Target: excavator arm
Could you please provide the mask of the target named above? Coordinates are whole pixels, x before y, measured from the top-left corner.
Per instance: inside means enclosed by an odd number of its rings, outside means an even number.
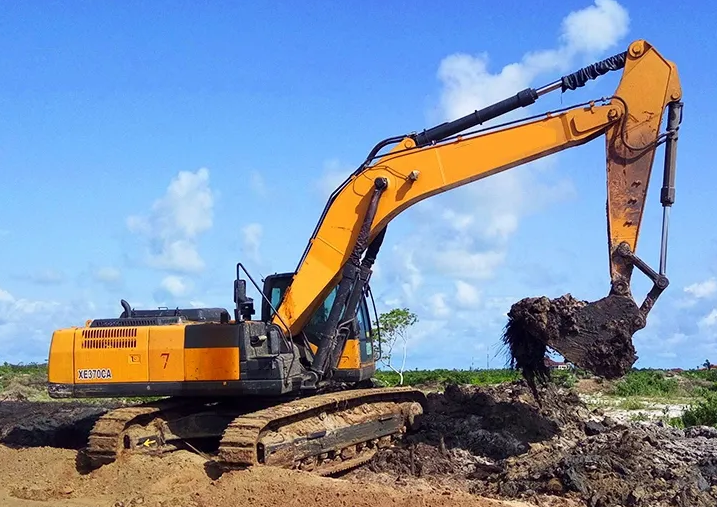
[[[674,200],[674,160],[678,127],[681,119],[681,89],[675,64],[663,58],[646,40],[632,42],[627,51],[582,69],[542,88],[525,90],[510,98],[459,119],[416,134],[389,139],[378,144],[366,161],[331,196],[272,321],[289,335],[298,335],[316,308],[339,283],[334,303],[311,368],[321,377],[336,358],[338,321],[353,307],[370,276],[370,270],[389,222],[408,207],[426,198],[604,136],[606,144],[608,240],[612,293],[630,296],[630,280],[634,265],[653,279],[654,287],[641,307],[644,328],[644,317],[667,284],[665,275],[667,212],[663,224],[663,241],[659,274],[635,255],[656,147],[664,140],[666,144],[665,179],[661,202],[667,211]],[[456,134],[516,109],[532,104],[541,96],[552,91],[574,89],[606,72],[623,69],[621,80],[613,96],[529,119],[462,135]],[[670,111],[667,133],[660,135],[660,127],[667,105]],[[391,144],[395,144],[387,154],[379,156],[378,151]]]

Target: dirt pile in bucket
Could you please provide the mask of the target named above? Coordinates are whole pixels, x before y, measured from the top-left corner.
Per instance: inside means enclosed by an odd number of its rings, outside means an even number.
[[[509,348],[513,367],[520,369],[530,386],[545,382],[550,374],[543,361],[548,347],[557,351],[570,362],[595,374],[610,379],[620,377],[630,369],[637,359],[632,341],[632,333],[644,326],[635,301],[628,297],[612,295],[591,303],[573,298],[569,293],[555,299],[543,297],[521,299],[510,308],[502,342]]]
[[[717,504],[717,430],[705,428],[682,430],[650,424],[621,424],[592,414],[574,393],[551,385],[538,387],[543,404],[537,404],[526,381],[492,387],[448,386],[444,394],[430,394],[428,409],[422,418],[420,429],[406,436],[403,443],[393,448],[383,450],[369,463],[353,474],[362,480],[387,476],[405,480],[421,480],[441,486],[461,489],[482,496],[531,500],[548,494],[579,501],[592,507],[661,506],[698,507]]]

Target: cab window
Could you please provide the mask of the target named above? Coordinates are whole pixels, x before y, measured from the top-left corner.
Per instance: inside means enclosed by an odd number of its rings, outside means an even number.
[[[283,295],[283,291],[281,287],[278,287],[274,286],[271,290],[271,298],[270,296],[271,305],[275,308],[277,308],[281,301],[282,295]]]
[[[320,331],[327,321],[338,289],[337,285],[329,294],[324,301],[322,305],[319,306],[312,316],[306,327],[308,332],[312,334]]]
[[[359,305],[359,310],[357,316],[359,331],[359,337],[360,359],[362,363],[366,362],[373,359],[373,353],[371,333],[371,324],[367,306],[365,300],[362,300]]]

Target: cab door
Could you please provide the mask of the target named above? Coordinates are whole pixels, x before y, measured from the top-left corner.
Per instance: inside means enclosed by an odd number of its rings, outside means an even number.
[[[367,305],[366,300],[362,298],[358,308],[357,317],[359,332],[359,345],[360,361],[362,365],[371,362],[373,362],[374,358],[372,334],[372,328]]]

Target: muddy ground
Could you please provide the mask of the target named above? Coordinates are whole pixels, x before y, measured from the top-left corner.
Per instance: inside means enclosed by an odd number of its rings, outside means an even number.
[[[259,468],[216,476],[209,461],[184,450],[166,457],[134,456],[85,475],[76,470],[76,450],[83,446],[91,424],[106,408],[95,404],[0,401],[0,504],[10,507],[52,505],[62,499],[61,505],[154,506],[272,505],[410,505],[460,506],[464,505],[637,506],[712,506],[717,504],[717,429],[699,428],[684,431],[649,423],[618,423],[589,410],[575,393],[552,386],[541,389],[539,405],[524,381],[490,387],[450,386],[442,393],[428,394],[429,405],[419,430],[406,436],[402,445],[381,451],[371,462],[335,479],[319,478],[306,473]]]
[[[519,499],[539,504],[542,495],[550,494],[581,501],[593,507],[640,506],[665,506],[696,507],[717,505],[717,430],[713,428],[693,428],[685,431],[653,423],[619,423],[589,410],[575,393],[550,386],[540,390],[540,404],[536,403],[527,385],[521,381],[513,384],[489,387],[449,386],[443,394],[429,394],[429,412],[424,416],[421,431],[407,437],[403,446],[384,451],[367,466],[350,474],[357,480],[387,482],[397,479],[409,483],[416,479],[488,497]]]

